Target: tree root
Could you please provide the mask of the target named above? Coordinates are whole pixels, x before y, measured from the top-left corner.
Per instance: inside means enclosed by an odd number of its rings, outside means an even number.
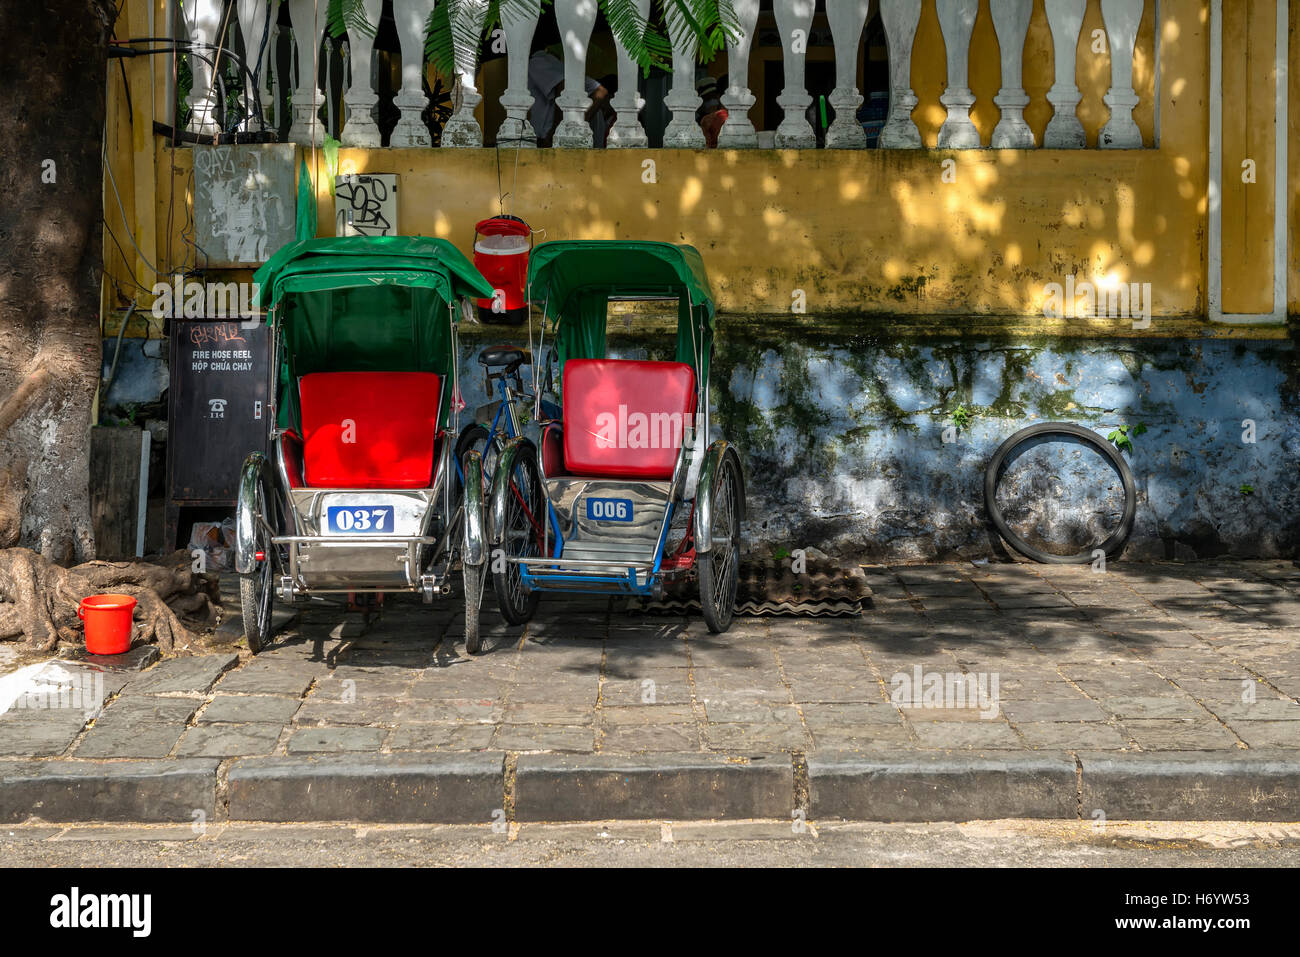
[[[215,579],[192,572],[189,554],[180,550],[162,563],[92,561],[69,568],[59,567],[28,548],[0,549],[0,640],[23,637],[34,651],[52,651],[59,641],[82,644],[82,627],[76,613],[82,598],[105,592],[131,595],[139,601],[136,611],[137,636],[157,644],[164,654],[191,653],[195,648],[195,635],[181,618],[212,620],[213,612],[211,600],[217,596]]]

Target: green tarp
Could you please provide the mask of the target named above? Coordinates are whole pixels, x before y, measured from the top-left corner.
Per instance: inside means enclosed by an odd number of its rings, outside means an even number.
[[[492,298],[493,288],[468,259],[449,240],[414,236],[352,236],[299,240],[281,247],[255,274],[254,282],[258,284],[258,304],[277,302],[281,282],[289,276],[302,273],[372,273],[380,275],[396,269],[428,272],[443,277],[444,299],[462,296]]]
[[[428,371],[446,375],[442,415],[444,421],[456,380],[456,363],[452,351],[452,315],[448,310],[460,296],[492,296],[492,287],[449,241],[419,237],[335,237],[298,241],[285,246],[255,273],[260,300],[272,307],[268,313],[282,337],[278,421],[283,428],[300,425],[296,388],[288,387],[301,376],[318,371]]]
[[[528,279],[530,302],[543,307],[556,327],[556,346],[562,363],[571,357],[604,358],[606,349],[607,308],[610,297],[678,298],[676,360],[694,365],[701,379],[706,377],[713,343],[715,307],[702,257],[695,247],[661,242],[588,240],[547,242],[534,247],[530,257]]]

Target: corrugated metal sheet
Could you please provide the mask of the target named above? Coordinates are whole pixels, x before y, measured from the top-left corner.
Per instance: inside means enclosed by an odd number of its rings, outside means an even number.
[[[746,561],[741,563],[736,602],[736,614],[750,616],[842,617],[860,616],[864,607],[871,603],[871,592],[864,570],[856,565],[839,565],[809,560],[806,571],[795,573],[789,560],[766,559],[761,561]],[[648,612],[662,614],[699,613],[698,582],[693,580],[671,584],[663,601],[645,603],[642,607]]]

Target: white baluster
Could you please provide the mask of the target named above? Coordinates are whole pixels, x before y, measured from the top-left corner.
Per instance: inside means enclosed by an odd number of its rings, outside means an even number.
[[[503,146],[536,147],[536,134],[527,115],[534,101],[528,90],[527,73],[532,41],[540,14],[540,0],[510,0],[499,7],[508,61],[508,86],[499,100],[507,114],[497,133],[497,143]]]
[[[664,101],[673,115],[664,132],[664,147],[697,149],[706,147],[706,140],[695,118],[702,101],[695,88],[695,59],[698,41],[677,4],[669,3],[666,9],[666,19],[673,52],[673,74],[671,88]]]
[[[239,0],[237,7],[237,18],[245,54],[244,94],[245,112],[250,117],[255,114],[253,107],[258,91],[252,81],[252,72],[258,60],[259,49],[266,24],[267,8],[266,0]],[[240,124],[240,129],[248,129],[248,120]]]
[[[732,0],[738,34],[734,41],[728,35],[726,39],[728,58],[728,87],[719,99],[729,115],[718,133],[718,148],[757,148],[757,133],[747,114],[757,100],[748,87],[748,70],[750,53],[760,6],[759,0]]]
[[[1001,88],[993,100],[1000,110],[1000,119],[992,134],[991,147],[997,149],[1030,149],[1036,146],[1032,131],[1024,119],[1023,112],[1030,100],[1022,85],[1023,51],[1032,10],[1032,0],[990,0],[992,16],[1001,54]]]
[[[585,67],[591,35],[597,11],[597,0],[555,0],[555,10],[557,25],[563,42],[565,79],[564,88],[555,102],[562,112],[562,117],[552,137],[552,146],[560,148],[591,148],[594,143],[593,132],[584,115],[592,103],[585,90]]]
[[[476,87],[479,41],[468,47],[456,41],[459,34],[472,35],[481,40],[484,22],[489,4],[487,0],[460,0],[451,8],[453,45],[456,69],[459,81],[459,105],[444,127],[441,143],[442,147],[463,148],[482,147],[482,132],[473,111],[483,99]]]
[[[281,105],[283,87],[282,78],[277,67],[272,76],[267,77],[270,84],[270,101],[264,100],[264,106],[270,105],[266,112],[268,119],[272,121],[272,127],[278,130],[280,125]],[[289,69],[292,74],[294,59],[293,55],[292,28],[290,27],[288,34],[290,41]],[[278,41],[279,27],[273,23],[271,35],[268,42],[273,45]]]
[[[1111,87],[1103,99],[1110,109],[1110,118],[1099,133],[1099,147],[1115,149],[1137,149],[1143,146],[1141,133],[1132,116],[1132,111],[1139,101],[1133,86],[1133,62],[1137,30],[1141,19],[1144,4],[1143,0],[1102,0],[1102,14],[1107,33],[1111,59]]]
[[[314,0],[289,0],[290,13],[298,64],[297,85],[292,94],[292,125],[289,132],[289,140],[300,144],[319,146],[323,144],[325,129],[317,114],[324,102],[324,96],[317,86],[318,56],[322,36],[326,26],[325,18],[317,10]]]
[[[185,39],[196,45],[195,55],[189,57],[192,76],[191,92],[185,100],[191,111],[187,127],[189,131],[210,136],[219,132],[216,97],[214,88],[212,63],[217,62],[215,45],[220,24],[222,6],[219,0],[186,0],[183,8]]]
[[[325,66],[324,91],[326,97],[325,118],[325,129],[332,136],[335,129],[335,100],[333,84],[333,61],[334,43],[333,39],[328,39],[324,45],[325,49],[323,54]],[[343,42],[340,49],[340,53],[345,69],[345,76],[347,63],[349,56],[348,44]]]
[[[968,115],[976,99],[968,85],[969,45],[979,5],[978,0],[936,0],[938,16],[945,44],[948,76],[946,90],[939,100],[947,108],[947,117],[938,134],[937,147],[943,149],[976,149],[981,147],[979,133]]]
[[[880,148],[894,148],[916,149],[922,146],[919,131],[910,115],[919,101],[910,85],[912,52],[921,10],[921,0],[880,0],[881,17],[887,40],[890,75],[890,96],[888,117],[879,137],[878,144]]]
[[[263,113],[269,121],[274,116],[278,106],[275,93],[277,81],[273,81],[272,76],[276,61],[275,52],[278,44],[279,30],[277,21],[280,0],[272,0],[267,14],[270,24],[265,46],[262,50],[259,74],[260,93]],[[261,45],[261,34],[255,40],[255,45]]]
[[[618,90],[612,98],[612,105],[616,113],[616,119],[607,136],[606,144],[608,148],[642,148],[648,146],[648,137],[639,120],[639,113],[646,103],[637,90],[638,65],[616,36],[618,63]],[[650,0],[633,0],[637,12],[643,20],[648,16]]]
[[[1054,113],[1045,130],[1043,144],[1045,148],[1070,149],[1083,149],[1086,145],[1086,134],[1076,112],[1082,97],[1076,81],[1076,59],[1078,41],[1088,0],[1045,0],[1046,12],[1053,39],[1055,72],[1055,80],[1046,97],[1053,107]]]
[[[373,113],[378,102],[378,95],[372,84],[372,62],[374,38],[356,30],[350,32],[350,84],[344,96],[347,118],[340,137],[342,145],[353,147],[380,147],[381,134]],[[377,28],[382,12],[382,0],[363,0],[363,10],[368,23]]]
[[[836,66],[836,85],[828,99],[836,115],[827,131],[825,144],[827,148],[862,149],[866,147],[866,135],[856,114],[864,99],[856,86],[857,63],[862,33],[869,12],[870,0],[826,0],[827,15],[834,42]]]
[[[400,43],[402,68],[402,88],[394,97],[394,104],[402,113],[390,138],[390,146],[397,148],[426,147],[432,146],[432,138],[422,116],[428,100],[423,88],[425,55],[424,50],[427,23],[434,6],[434,0],[393,0],[394,15]]]
[[[815,0],[774,0],[775,17],[783,48],[784,68],[784,88],[776,101],[783,111],[783,118],[777,129],[775,139],[777,148],[803,149],[816,148],[815,134],[805,114],[812,101],[805,88],[805,60],[815,9]]]

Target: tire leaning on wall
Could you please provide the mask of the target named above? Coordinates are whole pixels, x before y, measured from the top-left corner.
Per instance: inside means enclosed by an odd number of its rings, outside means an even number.
[[[1091,430],[1074,423],[1037,423],[1017,432],[998,447],[985,470],[984,487],[986,511],[993,526],[1009,546],[1026,557],[1043,564],[1087,564],[1094,560],[1094,552],[1100,548],[1109,560],[1118,557],[1132,532],[1136,513],[1136,490],[1133,474],[1127,462],[1116,447]],[[1029,544],[1008,526],[995,498],[1001,471],[1015,449],[1029,440],[1054,435],[1078,440],[1098,451],[1118,472],[1124,488],[1124,507],[1119,527],[1103,542],[1073,555],[1058,555],[1042,551]]]

